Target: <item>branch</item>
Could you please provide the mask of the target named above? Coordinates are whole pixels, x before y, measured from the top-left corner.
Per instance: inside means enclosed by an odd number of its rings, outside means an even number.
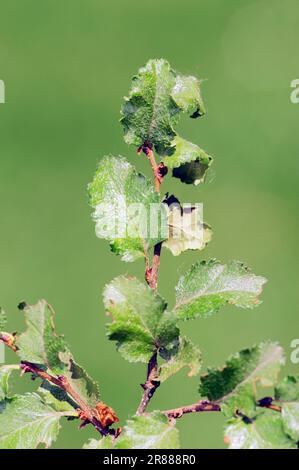
[[[149,362],[148,366],[147,379],[145,383],[141,385],[144,391],[141,401],[137,410],[136,415],[140,415],[144,412],[148,405],[150,400],[154,394],[156,390],[160,385],[160,382],[156,380],[157,378],[158,367],[157,362],[157,352],[155,352]]]
[[[89,406],[73,388],[66,377],[62,375],[56,377],[51,375],[47,372],[39,367],[35,364],[25,361],[21,361],[20,366],[23,373],[31,373],[39,377],[43,380],[45,380],[55,385],[67,393],[74,401],[78,406],[79,410],[78,417],[84,420],[84,424],[90,423],[104,436],[110,434],[114,435],[116,430],[109,430],[107,426],[103,426],[99,418],[99,413],[97,409]],[[15,352],[17,352],[18,348],[14,343],[16,336],[8,333],[0,332],[0,339],[4,344]],[[114,423],[118,420],[114,414]],[[108,411],[114,412],[108,406]],[[102,408],[105,405],[100,404]]]
[[[89,406],[73,388],[66,377],[62,375],[55,377],[51,375],[34,364],[26,361],[21,361],[20,366],[24,374],[28,372],[33,374],[48,382],[52,383],[64,391],[72,398],[84,415],[84,419],[89,422],[104,436],[105,436],[111,433],[108,429],[104,428],[98,418],[97,414],[97,410]]]
[[[177,408],[164,411],[161,412],[166,415],[169,419],[176,419],[180,418],[185,414],[199,412],[221,411],[221,408],[219,404],[211,402],[205,401],[200,401],[196,403],[191,405],[184,406]]]

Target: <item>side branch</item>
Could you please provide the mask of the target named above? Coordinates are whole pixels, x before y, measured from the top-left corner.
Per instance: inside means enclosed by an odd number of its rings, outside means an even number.
[[[176,419],[181,418],[184,414],[200,412],[221,411],[221,408],[219,404],[211,402],[205,401],[200,401],[196,403],[191,405],[184,406],[177,408],[168,410],[161,412],[164,414],[170,419]]]
[[[55,377],[51,375],[34,364],[26,361],[22,361],[20,366],[24,374],[25,373],[29,372],[55,385],[66,392],[74,401],[78,406],[80,410],[84,413],[84,418],[89,422],[104,436],[110,434],[109,430],[104,428],[98,418],[96,409],[91,408],[81,397],[73,388],[66,377],[62,375]]]

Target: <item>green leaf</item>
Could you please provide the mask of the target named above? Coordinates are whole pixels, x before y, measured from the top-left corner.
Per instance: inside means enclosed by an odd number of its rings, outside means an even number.
[[[179,449],[179,435],[178,431],[175,427],[175,421],[169,422],[166,416],[159,412],[156,411],[146,415],[134,416],[132,419],[128,420],[119,438],[115,440],[114,448],[119,449]]]
[[[200,90],[200,81],[195,77],[191,76],[187,76],[177,75],[175,81],[175,85],[171,92],[172,97],[181,110],[186,113],[191,114],[191,117],[194,118],[204,115],[206,111],[204,105],[201,95]]]
[[[4,310],[0,307],[0,332],[4,330],[7,322],[7,317]]]
[[[211,401],[215,401],[220,402],[222,411],[228,416],[234,415],[237,410],[250,417],[255,413],[256,407],[256,401],[255,392],[257,383],[263,387],[269,387],[275,384],[282,365],[285,363],[283,350],[277,343],[265,342],[251,348],[245,349],[230,357],[222,368],[218,369],[213,368],[209,368],[207,373],[200,378],[199,392],[201,396],[206,397]]]
[[[112,318],[112,323],[108,324],[108,338],[117,342],[117,348],[124,358],[132,362],[148,362],[152,355],[158,350],[167,350],[173,348],[177,341],[179,332],[175,325],[172,314],[165,312],[166,304],[164,300],[158,295],[154,294],[152,290],[146,285],[135,278],[122,276],[116,278],[104,288],[104,304],[108,313]]]
[[[174,256],[180,255],[183,252],[190,249],[195,250],[203,250],[212,237],[212,231],[210,227],[202,221],[202,209],[201,205],[197,205],[193,206],[189,204],[182,207],[181,206],[176,198],[172,197],[165,201],[167,205],[168,215],[169,236],[162,244],[171,251]]]
[[[223,306],[229,303],[244,308],[252,308],[260,304],[258,297],[262,293],[262,288],[267,279],[254,275],[243,263],[236,261],[231,261],[225,265],[214,259],[207,261],[196,262],[187,273],[180,278],[176,288],[176,300],[175,311],[178,318],[186,320],[195,318],[199,316],[206,316],[217,312]]]
[[[294,440],[299,441],[299,375],[295,376],[289,376],[282,380],[277,386],[275,390],[275,399],[280,401],[281,409],[281,413],[283,424],[284,429],[286,433],[290,435]]]
[[[16,343],[18,349],[17,354],[20,356],[21,360],[40,365],[42,367],[48,369],[48,372],[57,375],[65,375],[68,379],[74,389],[93,407],[99,400],[99,393],[97,384],[93,381],[82,367],[75,362],[71,353],[63,336],[56,334],[54,324],[54,312],[51,306],[45,300],[41,300],[35,305],[26,305],[23,311],[28,329],[18,337]]]
[[[180,337],[177,353],[167,354],[165,356],[166,362],[162,364],[159,370],[158,381],[163,382],[176,373],[184,367],[188,367],[190,370],[188,374],[189,378],[198,374],[201,367],[201,353],[198,347],[193,344],[188,338],[184,337]]]
[[[38,390],[38,394],[41,396],[44,403],[52,407],[55,411],[62,412],[70,412],[70,416],[72,411],[74,412],[74,416],[78,417],[78,414],[75,410],[79,407],[68,395],[65,391],[58,387],[46,381],[44,381]]]
[[[163,158],[163,162],[172,173],[173,176],[180,179],[184,183],[197,185],[204,182],[208,171],[213,161],[213,158],[196,145],[178,136],[176,136],[171,144],[173,151],[170,155]]]
[[[177,135],[173,127],[177,124],[180,112],[192,113],[192,117],[199,117],[205,112],[199,89],[200,83],[195,77],[186,77],[179,75],[172,69],[167,61],[161,59],[159,60],[150,60],[144,67],[140,68],[137,75],[133,77],[131,90],[129,96],[125,98],[125,101],[121,111],[121,120],[124,130],[124,136],[126,143],[134,145],[138,147],[145,143],[154,147],[158,154],[162,155],[168,152],[172,144],[173,138]]]
[[[15,365],[2,365],[4,366],[0,366],[0,402],[6,398],[7,396],[8,398],[9,390],[9,378],[13,370],[15,370],[19,369],[19,366]]]
[[[40,397],[34,393],[29,393],[22,396],[16,396],[1,403],[0,422],[0,449],[26,449],[37,448],[41,443],[48,447],[56,440],[60,428],[59,421],[61,417],[67,415],[64,413],[60,413],[56,411],[51,407],[44,403]]]
[[[286,435],[283,428],[280,414],[275,411],[270,410],[266,410],[259,414],[250,424],[239,418],[230,420],[225,430],[225,441],[229,446],[230,449],[297,449],[297,444]]]
[[[164,205],[160,203],[160,198],[149,179],[136,172],[135,168],[123,157],[105,156],[100,162],[93,181],[88,187],[90,203],[94,210],[93,217],[96,224],[96,236],[109,240],[112,251],[122,256],[123,261],[133,261],[140,257],[144,257],[146,251],[165,238],[166,222],[164,214]]]
[[[113,438],[110,436],[106,436],[99,440],[94,439],[90,439],[83,447],[83,449],[112,449],[113,447]]]
[[[16,339],[16,344],[19,349],[18,354],[23,361],[44,365],[50,370],[57,374],[63,373],[64,365],[59,356],[61,352],[67,351],[67,346],[64,337],[56,334],[54,326],[54,313],[50,305],[44,300],[40,300],[36,305],[26,305],[23,311],[27,326],[27,330]]]

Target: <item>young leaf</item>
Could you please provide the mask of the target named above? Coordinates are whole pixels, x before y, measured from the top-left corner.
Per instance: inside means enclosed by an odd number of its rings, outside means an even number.
[[[20,356],[21,360],[36,364],[48,369],[49,372],[58,375],[65,375],[68,379],[74,389],[93,407],[99,400],[99,393],[97,384],[91,379],[83,368],[75,362],[69,350],[66,342],[63,336],[56,334],[54,324],[54,312],[50,305],[44,300],[40,300],[36,305],[26,305],[23,310],[27,326],[27,330],[18,337],[16,343],[18,349],[17,354]]]
[[[297,445],[295,441],[291,440],[285,433],[283,429],[281,415],[275,411],[269,410],[265,410],[254,418],[251,422],[246,422],[240,418],[230,420],[225,430],[225,441],[229,446],[230,449],[296,449]]]
[[[133,261],[138,258],[145,256],[145,252],[163,239],[162,232],[165,231],[166,223],[164,219],[164,207],[160,202],[160,197],[155,191],[151,181],[142,175],[136,172],[135,168],[123,157],[105,156],[100,162],[93,181],[88,187],[90,204],[94,210],[93,218],[96,223],[96,233],[99,238],[105,238],[109,240],[112,251],[122,256],[123,261]]]
[[[1,404],[0,419],[0,449],[28,449],[37,448],[41,443],[48,447],[56,440],[60,428],[59,421],[61,416],[65,416],[65,413],[60,413],[56,411],[51,407],[45,404],[37,394],[33,393],[29,393],[24,395],[19,395],[7,400]]]
[[[294,440],[299,441],[299,376],[288,376],[280,382],[277,386],[275,390],[275,399],[280,401],[281,409],[281,413],[283,424],[284,429],[286,433],[290,435]]]
[[[202,221],[202,212],[199,206],[188,206],[182,208],[176,198],[171,197],[169,198],[170,204],[168,207],[168,200],[165,201],[167,205],[168,217],[169,236],[162,244],[171,251],[174,256],[176,256],[189,249],[196,250],[203,250],[212,237],[212,231],[210,227]],[[171,202],[174,200],[178,202]]]
[[[54,326],[54,313],[50,305],[44,300],[40,300],[36,305],[26,305],[23,310],[25,319],[28,329],[17,338],[16,344],[19,349],[18,354],[23,361],[27,361],[32,363],[44,365],[50,370],[57,374],[63,373],[64,365],[59,356],[61,352],[67,351],[67,346],[64,337],[56,334]]]
[[[178,136],[176,136],[172,142],[173,153],[163,158],[163,162],[172,173],[173,176],[180,179],[184,183],[197,185],[205,181],[206,175],[213,161],[213,158],[196,145]]]
[[[179,75],[172,69],[167,61],[161,59],[159,60],[150,60],[144,67],[139,69],[138,74],[132,78],[132,87],[129,96],[125,98],[125,102],[122,108],[121,115],[121,122],[124,128],[124,136],[126,143],[134,145],[138,147],[146,143],[149,146],[153,146],[158,154],[162,155],[167,153],[171,147],[173,139],[176,135],[174,127],[177,124],[180,112],[190,113],[193,118],[203,115],[205,111],[200,93],[200,82],[194,77],[186,77]]]
[[[7,396],[8,398],[9,390],[9,378],[13,370],[19,369],[20,368],[16,365],[2,365],[4,366],[0,366],[0,402],[6,398]]]
[[[236,261],[232,261],[225,265],[214,259],[208,261],[203,261],[195,263],[186,274],[181,277],[176,287],[176,300],[175,311],[178,318],[184,320],[191,319],[201,316],[206,316],[217,312],[223,306],[228,303],[245,308],[252,308],[260,304],[258,297],[262,293],[262,288],[267,279],[254,275],[243,263]]]
[[[223,367],[219,369],[209,368],[207,373],[200,378],[199,392],[201,396],[206,397],[211,401],[215,401],[220,402],[222,411],[228,416],[234,415],[237,410],[250,417],[255,413],[256,405],[255,389],[258,382],[261,387],[269,387],[275,384],[282,365],[285,363],[283,350],[277,343],[265,342],[251,348],[243,350],[229,358]]]
[[[128,421],[119,438],[117,438],[114,444],[115,449],[179,449],[179,434],[174,422],[169,422],[166,416],[159,412],[156,411],[146,415],[136,416],[129,420]]]
[[[198,374],[201,367],[201,353],[198,347],[193,344],[188,338],[181,336],[179,342],[178,349],[176,353],[166,354],[165,357],[162,355],[166,361],[160,366],[159,372],[158,381],[163,382],[176,373],[184,367],[188,367],[190,370],[188,374],[189,378]]]
[[[117,348],[124,358],[132,362],[148,362],[154,352],[161,349],[164,350],[174,347],[173,344],[177,342],[179,332],[170,313],[165,312],[166,304],[162,298],[158,295],[154,294],[150,288],[135,278],[121,276],[114,279],[111,283],[107,285],[104,291],[104,304],[109,314],[113,320],[108,326],[108,338],[117,342]]]

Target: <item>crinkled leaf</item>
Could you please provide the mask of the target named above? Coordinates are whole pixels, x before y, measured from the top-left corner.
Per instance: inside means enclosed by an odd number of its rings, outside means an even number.
[[[4,366],[0,366],[0,402],[6,398],[9,394],[9,378],[13,370],[19,369],[17,365],[2,365]]]
[[[194,376],[198,374],[201,367],[201,353],[198,347],[193,344],[188,338],[184,337],[180,337],[178,347],[176,352],[169,354],[165,355],[166,362],[161,365],[159,372],[158,380],[162,382],[166,380],[177,372],[184,367],[188,367],[190,370],[188,374],[189,377]]]
[[[202,219],[202,209],[201,205],[185,205],[182,207],[178,202],[174,202],[167,206],[167,199],[166,202],[168,220],[169,234],[167,239],[162,244],[171,251],[174,256],[180,255],[182,252],[190,249],[195,250],[203,250],[212,237],[212,231],[209,225],[205,224]]]
[[[59,421],[62,415],[46,404],[42,400],[36,393],[29,393],[22,396],[16,396],[1,403],[0,420],[0,449],[26,449],[37,448],[41,443],[48,447],[56,440],[60,428]]]
[[[283,350],[277,343],[265,342],[251,348],[245,349],[234,355],[229,358],[223,367],[219,369],[209,368],[207,373],[200,378],[199,392],[201,396],[206,397],[211,401],[217,401],[221,403],[221,409],[226,415],[231,416],[238,410],[247,416],[253,416],[256,402],[255,389],[257,383],[263,387],[269,387],[275,384],[282,365],[285,363]]]
[[[131,90],[129,96],[125,98],[121,113],[122,115],[121,120],[124,130],[124,136],[126,143],[134,145],[138,147],[146,143],[153,146],[160,155],[167,153],[172,145],[172,141],[176,134],[174,127],[177,124],[180,112],[185,112],[191,114],[193,118],[201,116],[205,112],[200,92],[200,82],[194,77],[187,77],[179,75],[172,69],[167,61],[160,59],[158,60],[150,60],[144,67],[140,68],[137,75],[133,77]]]
[[[282,423],[281,415],[275,411],[269,410],[265,410],[249,423],[246,422],[240,418],[230,420],[225,430],[225,441],[229,446],[230,449],[296,449],[298,445],[285,434]]]
[[[176,300],[175,311],[178,318],[186,320],[215,313],[223,306],[228,303],[245,308],[252,308],[256,306],[260,303],[259,297],[266,279],[262,277],[254,275],[243,263],[236,261],[232,261],[226,264],[222,264],[218,261],[214,259],[208,261],[203,261],[195,263],[180,279],[176,287]]]
[[[275,399],[280,401],[281,409],[281,414],[284,428],[285,432],[291,436],[294,440],[299,441],[299,376],[289,376],[284,379],[278,385],[275,390]]]
[[[175,325],[172,314],[165,312],[166,304],[164,300],[158,295],[154,294],[152,290],[146,285],[135,278],[121,276],[114,279],[111,283],[107,285],[104,291],[104,303],[107,310],[113,321],[108,326],[108,335],[109,339],[117,342],[117,347],[120,353],[128,360],[134,362],[148,362],[151,357],[158,349],[167,350],[172,348],[178,337],[178,330]]]
[[[163,158],[164,163],[172,173],[173,176],[180,179],[183,183],[197,185],[205,181],[206,175],[213,161],[213,158],[196,145],[178,136],[176,136],[172,142],[173,153]]]
[[[109,240],[112,250],[122,256],[123,261],[132,261],[145,255],[145,251],[165,238],[166,222],[164,214],[164,207],[160,202],[160,197],[155,191],[151,181],[142,175],[136,172],[135,168],[123,157],[105,156],[100,162],[93,181],[88,187],[90,202],[93,209],[93,218],[96,224],[96,233],[98,237]]]
[[[179,449],[179,434],[174,422],[169,422],[166,416],[159,412],[156,411],[146,415],[136,416],[129,420],[128,420],[119,438],[117,438],[114,444],[114,448],[119,449]]]
[[[26,305],[23,311],[28,329],[17,338],[16,344],[19,349],[18,354],[23,361],[27,361],[32,363],[44,365],[49,369],[58,374],[63,372],[64,366],[59,356],[60,353],[65,351],[67,347],[64,337],[56,334],[54,326],[54,313],[50,305],[44,300],[40,300],[36,305]]]
[[[48,303],[44,300],[40,300],[36,305],[26,305],[23,311],[28,329],[18,337],[16,343],[18,348],[17,352],[21,360],[37,364],[44,368],[47,368],[49,372],[66,376],[74,389],[78,391],[82,397],[93,407],[99,400],[99,393],[97,384],[91,379],[83,368],[75,362],[69,350],[66,342],[63,336],[56,334],[54,324],[54,312]]]

